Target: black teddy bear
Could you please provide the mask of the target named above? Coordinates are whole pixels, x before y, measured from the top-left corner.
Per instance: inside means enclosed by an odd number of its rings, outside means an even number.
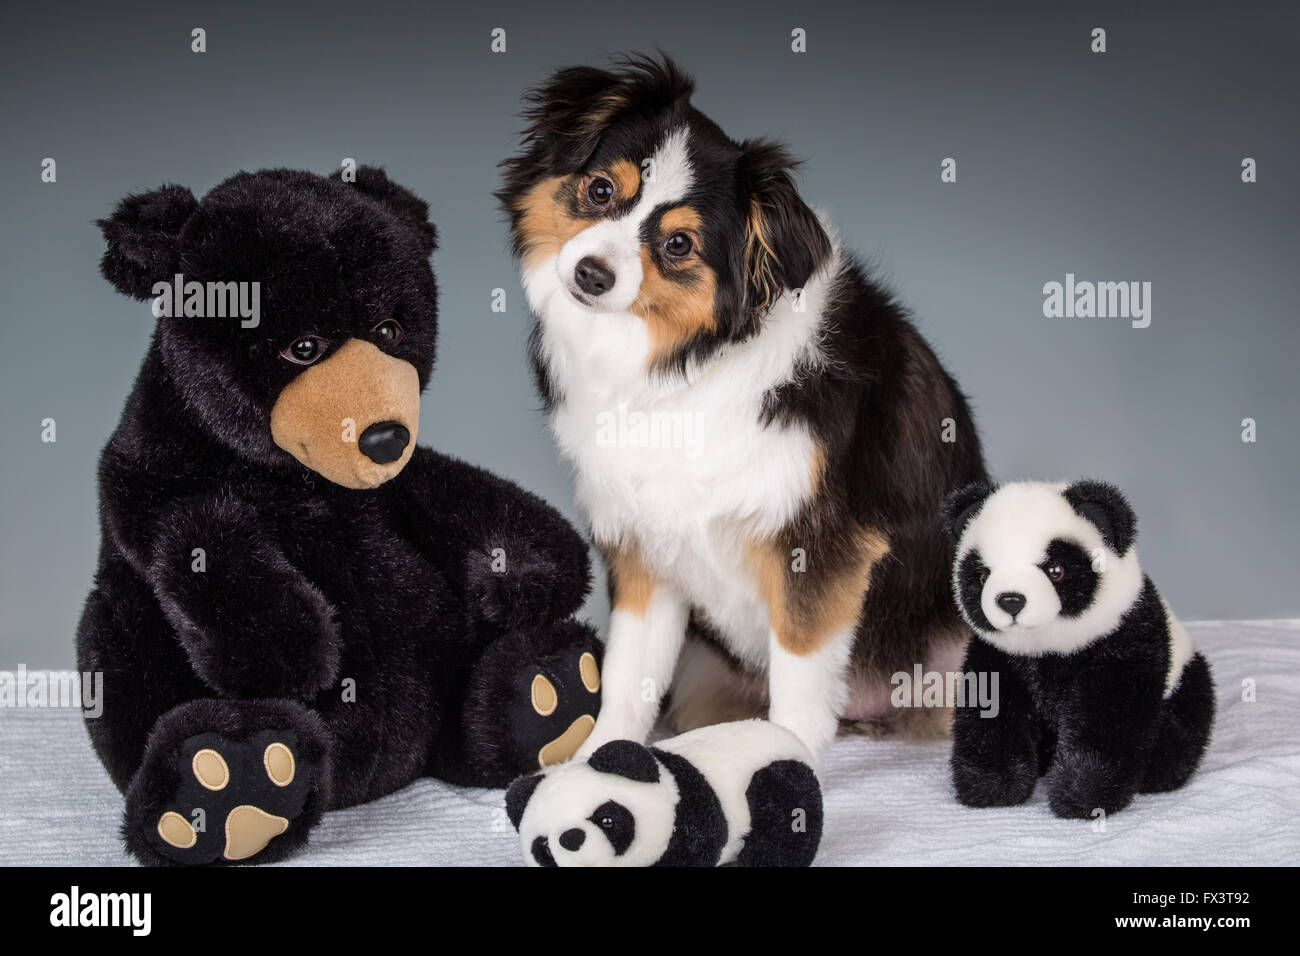
[[[419,398],[435,363],[436,284],[428,259],[436,244],[427,204],[374,168],[361,167],[352,182],[289,169],[237,174],[199,200],[177,185],[127,197],[100,225],[108,242],[101,272],[120,292],[154,303],[158,324],[132,392],[100,462],[102,551],[77,638],[80,669],[104,673],[106,704],[102,717],[86,720],[95,749],[127,801],[123,833],[128,849],[143,862],[215,863],[278,860],[302,844],[323,811],[374,799],[429,774],[458,784],[495,786],[570,756],[588,734],[599,707],[598,643],[590,629],[571,618],[590,588],[587,547],[571,526],[539,498],[489,473],[416,444]]]

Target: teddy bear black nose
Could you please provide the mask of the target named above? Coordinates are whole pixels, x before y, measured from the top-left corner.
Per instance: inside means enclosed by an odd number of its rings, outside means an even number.
[[[998,606],[1009,614],[1014,618],[1024,607],[1026,603],[1026,599],[1023,594],[1016,592],[1003,592],[997,596],[996,601]]]
[[[571,852],[577,851],[583,844],[585,840],[585,831],[578,828],[571,828],[562,833],[559,838],[560,845],[565,849]]]
[[[400,458],[410,440],[410,433],[406,427],[396,422],[379,422],[371,425],[364,430],[358,440],[358,446],[361,452],[377,464],[387,464]]]
[[[589,295],[598,296],[608,291],[615,283],[615,275],[604,263],[593,257],[588,256],[580,260],[575,267],[575,280],[580,288]]]

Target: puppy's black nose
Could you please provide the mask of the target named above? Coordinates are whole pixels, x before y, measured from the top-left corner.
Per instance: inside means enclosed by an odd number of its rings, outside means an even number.
[[[562,833],[559,838],[560,845],[565,849],[571,852],[577,851],[583,844],[585,840],[585,831],[578,828],[572,828]]]
[[[589,256],[580,260],[575,267],[575,280],[580,289],[590,295],[598,296],[608,291],[615,283],[615,275],[604,263],[597,259]]]
[[[1026,603],[1026,599],[1023,594],[1016,592],[1003,592],[996,597],[996,604],[1003,610],[1009,614],[1014,618],[1024,607]]]
[[[358,446],[361,452],[377,464],[388,464],[400,458],[410,440],[410,433],[406,427],[396,422],[380,422],[371,425],[362,432],[358,440]]]

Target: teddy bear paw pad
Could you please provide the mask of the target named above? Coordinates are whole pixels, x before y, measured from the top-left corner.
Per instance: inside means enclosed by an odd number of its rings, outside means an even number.
[[[211,733],[189,738],[181,745],[181,776],[171,808],[162,813],[157,821],[155,845],[164,856],[182,863],[210,863],[219,859],[232,862],[248,860],[262,852],[273,839],[285,833],[301,812],[310,789],[311,771],[296,757],[297,737],[290,731],[263,731],[239,741]]]
[[[516,733],[526,752],[536,755],[537,767],[543,768],[563,762],[575,753],[594,728],[599,707],[600,674],[596,657],[590,651],[570,649],[526,670],[527,686],[526,706],[517,710]]]

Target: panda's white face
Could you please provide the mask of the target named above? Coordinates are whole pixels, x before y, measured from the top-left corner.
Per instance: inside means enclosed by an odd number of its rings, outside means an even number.
[[[987,498],[961,534],[954,565],[954,593],[963,616],[977,633],[1008,653],[1027,655],[1071,652],[1112,631],[1137,598],[1142,586],[1142,574],[1134,546],[1121,556],[1108,546],[1099,528],[1075,510],[1063,495],[1067,485],[1031,482],[1005,484]]]
[[[649,783],[595,770],[586,763],[570,763],[546,772],[529,798],[518,826],[524,860],[530,866],[650,866],[660,859],[669,845],[674,827],[678,790],[670,773],[661,773],[657,782]]]

